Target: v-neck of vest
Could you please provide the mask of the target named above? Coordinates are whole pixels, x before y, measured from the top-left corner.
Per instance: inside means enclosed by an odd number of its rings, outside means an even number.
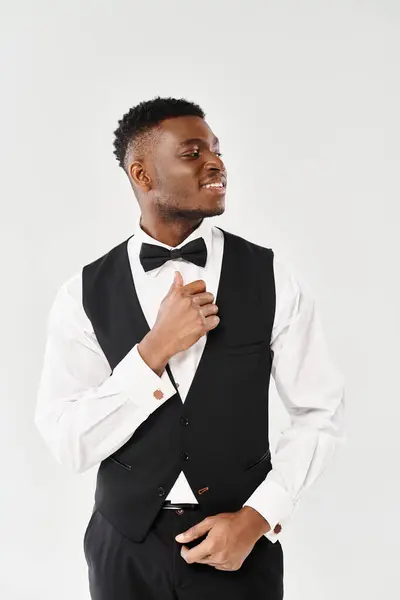
[[[133,300],[139,310],[138,315],[141,322],[140,326],[143,333],[143,337],[151,330],[138,297],[133,275],[129,261],[128,246],[128,242],[134,234],[126,240],[124,250],[124,258],[127,262],[127,268],[123,271],[128,273],[129,283],[133,293]],[[229,236],[226,231],[219,227],[217,227],[223,234],[224,241],[220,274],[218,282],[215,302],[218,306],[223,285],[223,281],[227,275],[227,256],[229,256],[229,252],[227,252],[227,243]],[[215,330],[213,329],[206,333],[206,341],[195,373],[186,397],[188,397],[198,378],[201,368],[205,361],[205,358],[209,353]],[[172,382],[180,399],[180,394],[168,362],[165,367]]]

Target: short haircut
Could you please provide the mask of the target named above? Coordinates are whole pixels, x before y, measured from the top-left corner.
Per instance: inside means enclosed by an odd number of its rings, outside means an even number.
[[[128,173],[127,154],[133,149],[136,155],[142,160],[152,149],[159,138],[159,131],[158,126],[164,119],[183,116],[196,116],[201,118],[205,118],[205,112],[196,104],[182,98],[178,99],[170,97],[164,98],[158,97],[151,100],[144,101],[130,109],[118,122],[118,127],[114,132],[115,137],[114,142],[114,153],[121,167]]]

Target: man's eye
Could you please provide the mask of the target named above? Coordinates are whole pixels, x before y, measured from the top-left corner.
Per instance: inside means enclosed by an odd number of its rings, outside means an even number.
[[[189,154],[183,155],[186,156],[191,156],[196,155],[198,156],[200,152],[201,151],[197,150],[194,152]],[[222,153],[218,152],[215,153],[215,154],[220,157],[222,156]]]

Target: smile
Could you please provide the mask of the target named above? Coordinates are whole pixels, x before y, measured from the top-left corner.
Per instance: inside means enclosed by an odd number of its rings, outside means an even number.
[[[213,183],[202,185],[201,187],[210,191],[221,194],[221,193],[225,193],[225,186],[222,182],[220,183]]]

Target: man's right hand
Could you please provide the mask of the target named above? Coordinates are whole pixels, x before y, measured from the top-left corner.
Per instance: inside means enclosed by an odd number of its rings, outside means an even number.
[[[170,357],[188,348],[197,342],[199,338],[218,325],[220,320],[217,315],[218,307],[214,302],[214,297],[212,293],[206,291],[206,285],[204,280],[196,280],[184,285],[181,273],[176,271],[172,285],[168,293],[162,301],[157,316],[156,321],[151,331],[153,339],[157,341],[157,345],[165,350],[166,356]]]

